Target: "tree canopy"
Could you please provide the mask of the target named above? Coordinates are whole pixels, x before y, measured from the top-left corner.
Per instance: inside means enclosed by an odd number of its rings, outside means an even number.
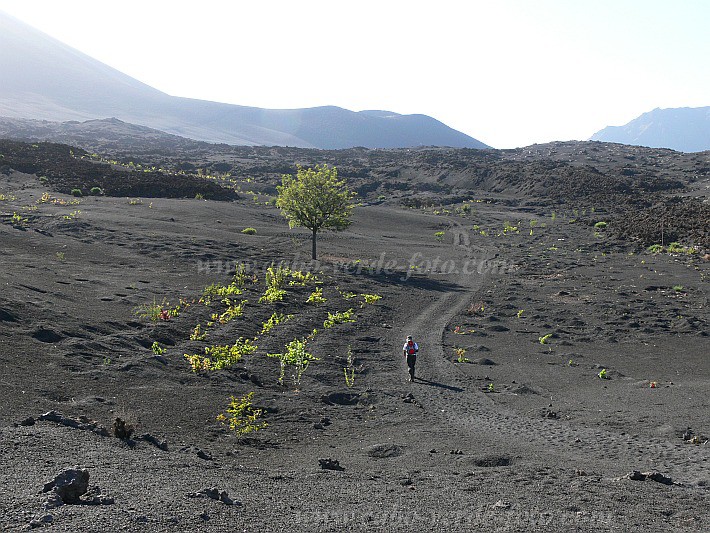
[[[282,210],[282,214],[288,219],[290,227],[304,227],[312,231],[312,258],[316,260],[316,243],[317,233],[323,229],[342,230],[348,227],[351,223],[350,217],[353,209],[352,200],[354,193],[349,190],[344,180],[339,180],[336,167],[321,166],[317,165],[314,169],[297,166],[297,176],[283,175],[282,180],[282,185],[278,186],[278,196],[276,204]]]

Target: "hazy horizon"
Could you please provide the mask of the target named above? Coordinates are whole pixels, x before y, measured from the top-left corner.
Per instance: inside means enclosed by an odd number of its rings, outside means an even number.
[[[583,6],[551,0],[530,4],[519,0],[508,0],[493,4],[441,2],[431,9],[395,1],[380,5],[367,1],[354,4],[266,2],[255,5],[175,5],[164,2],[89,2],[85,0],[0,0],[1,10],[100,61],[170,95],[264,108],[287,109],[333,105],[356,111],[378,109],[404,114],[427,114],[498,149],[559,140],[585,139],[608,125],[621,125],[654,108],[710,106],[710,74],[704,66],[710,54],[710,41],[703,27],[710,18],[710,6],[699,0],[678,2],[602,1]]]

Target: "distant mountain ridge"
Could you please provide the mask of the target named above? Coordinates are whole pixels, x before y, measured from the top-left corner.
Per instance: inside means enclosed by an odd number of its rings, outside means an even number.
[[[385,148],[424,146],[443,146],[477,148],[490,148],[483,143],[428,116],[422,115],[402,115],[387,111],[369,111],[355,112],[334,106],[327,106],[303,109],[265,109],[227,104],[171,96],[130,77],[68,46],[0,11],[0,116],[15,118],[57,121],[82,121],[115,117],[126,122],[197,140],[238,145],[274,145],[331,149],[352,147]]]
[[[654,148],[668,148],[685,152],[697,152],[710,150],[710,107],[686,108],[655,109],[642,115],[623,126],[610,126],[603,129],[593,135],[590,140],[619,143],[644,146]]]

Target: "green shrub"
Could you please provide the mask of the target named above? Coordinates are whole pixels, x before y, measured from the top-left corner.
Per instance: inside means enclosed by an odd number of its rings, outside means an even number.
[[[103,195],[103,191],[100,187],[96,186],[90,189],[90,194],[93,195]]]
[[[266,356],[277,358],[280,360],[280,371],[279,384],[283,385],[286,370],[289,365],[294,367],[293,381],[298,387],[302,376],[311,362],[319,360],[312,354],[306,351],[307,340],[294,339],[286,345],[284,353],[270,353]]]
[[[251,227],[246,227],[248,228],[244,228],[241,232],[243,234],[249,235],[253,235],[257,234],[257,230],[255,228]]]
[[[664,251],[664,247],[662,245],[658,244],[653,244],[646,249],[650,253],[656,254],[661,253]]]
[[[82,191],[78,188],[75,188],[71,190],[71,194],[75,197],[82,197],[83,195]]]
[[[251,392],[240,398],[233,396],[230,397],[230,403],[225,412],[217,416],[217,420],[228,427],[240,436],[266,428],[268,425],[265,421],[257,422],[263,415],[264,411],[253,406],[252,401],[254,393]]]
[[[597,229],[605,229],[609,223],[602,221],[595,223],[594,226]]]
[[[322,288],[318,286],[310,295],[306,301],[306,303],[311,303],[317,305],[321,304],[326,302],[326,298],[323,297]]]
[[[328,312],[328,318],[324,322],[324,328],[327,329],[331,328],[338,324],[350,322],[355,322],[353,315],[354,312],[352,308],[346,311],[342,312],[338,312],[332,313]]]

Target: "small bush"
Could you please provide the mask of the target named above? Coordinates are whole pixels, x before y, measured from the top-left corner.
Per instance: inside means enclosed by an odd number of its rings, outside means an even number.
[[[253,392],[251,392],[240,398],[230,396],[230,403],[225,412],[217,416],[217,420],[228,427],[240,436],[266,428],[268,425],[265,421],[257,422],[264,414],[264,410],[255,408],[252,403]]]
[[[257,230],[255,228],[251,227],[246,227],[248,228],[244,228],[241,232],[243,234],[249,235],[253,235],[257,234]]]
[[[609,223],[602,221],[595,223],[594,226],[597,229],[605,229]]]
[[[323,295],[321,287],[317,287],[310,295],[306,301],[306,303],[311,303],[317,305],[325,303],[327,299]]]
[[[103,195],[103,190],[99,187],[92,187],[90,190],[90,194],[95,196],[99,195]]]
[[[75,197],[82,197],[83,195],[82,191],[78,188],[75,188],[71,190],[71,194]]]

